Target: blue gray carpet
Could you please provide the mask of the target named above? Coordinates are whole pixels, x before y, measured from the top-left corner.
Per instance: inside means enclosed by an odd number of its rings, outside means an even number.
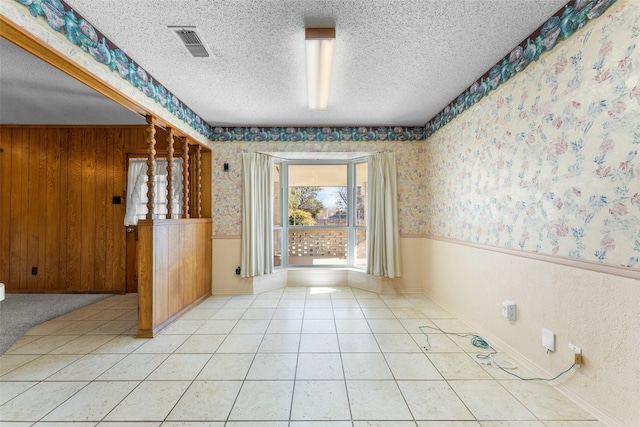
[[[4,354],[20,337],[30,329],[37,325],[111,296],[111,294],[6,294],[5,300],[0,301],[0,354]]]

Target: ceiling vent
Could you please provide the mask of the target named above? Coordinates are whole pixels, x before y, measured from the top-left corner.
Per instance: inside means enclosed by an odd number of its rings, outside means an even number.
[[[209,53],[203,43],[201,39],[195,30],[195,27],[181,27],[169,26],[176,34],[182,42],[186,47],[193,57],[210,57]]]

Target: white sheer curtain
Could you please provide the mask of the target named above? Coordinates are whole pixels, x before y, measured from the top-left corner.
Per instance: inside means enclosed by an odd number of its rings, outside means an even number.
[[[142,158],[132,158],[129,162],[127,185],[127,191],[126,208],[124,226],[137,225],[138,220],[145,218],[148,210],[146,205],[148,201],[147,194],[147,184],[148,180],[146,159]],[[160,218],[165,218],[168,212],[167,205],[167,159],[160,158],[156,160],[154,172],[154,181],[156,197],[154,208],[154,212]],[[172,214],[173,218],[180,218],[182,213],[183,200],[182,183],[182,159],[174,159],[172,173]]]
[[[399,229],[398,224],[397,201],[396,167],[395,154],[391,152],[374,154],[368,159],[368,168],[369,198],[368,202],[369,224],[367,231],[367,273],[391,278],[400,276]]]
[[[272,232],[273,218],[273,160],[271,156],[259,153],[243,153],[243,173],[242,177],[243,187],[242,217],[241,272],[242,277],[249,277],[273,273],[273,236]]]

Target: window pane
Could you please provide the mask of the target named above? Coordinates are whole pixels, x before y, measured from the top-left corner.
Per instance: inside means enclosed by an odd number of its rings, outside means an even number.
[[[281,180],[280,175],[280,171],[281,165],[277,163],[274,166],[274,180],[273,197],[274,201],[273,206],[274,212],[273,216],[274,220],[273,225],[276,226],[281,226],[281,220],[280,215],[281,209],[280,202],[281,204],[280,195],[280,182]]]
[[[356,241],[355,256],[354,265],[361,267],[366,267],[366,229],[356,229]]]
[[[274,247],[273,253],[274,255],[274,267],[281,266],[282,262],[281,258],[282,254],[281,247],[281,236],[282,230],[280,229],[274,229],[273,243]]]
[[[288,214],[289,225],[307,226],[322,225],[347,225],[347,165],[289,165]]]
[[[368,187],[367,182],[367,162],[356,164],[356,214],[356,226],[365,226],[367,223],[367,191]]]
[[[288,253],[289,265],[347,265],[347,230],[344,228],[337,229],[327,228],[318,228],[314,229],[289,229]]]

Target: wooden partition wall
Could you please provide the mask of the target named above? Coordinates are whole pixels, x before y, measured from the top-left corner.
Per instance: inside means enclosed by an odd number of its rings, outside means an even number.
[[[180,314],[203,299],[211,295],[212,273],[212,220],[207,219],[152,220],[138,221],[138,246],[139,250],[138,277],[139,308],[138,317],[138,337],[152,337]]]

